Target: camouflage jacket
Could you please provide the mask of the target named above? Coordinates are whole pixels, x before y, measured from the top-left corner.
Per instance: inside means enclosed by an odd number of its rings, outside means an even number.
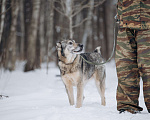
[[[139,29],[150,29],[150,0],[118,0],[118,5],[117,3],[118,7],[117,6],[118,10],[118,18],[120,22],[120,27],[126,28]]]

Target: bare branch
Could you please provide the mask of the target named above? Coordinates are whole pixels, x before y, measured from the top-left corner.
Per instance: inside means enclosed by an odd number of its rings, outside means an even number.
[[[73,12],[74,10],[75,12],[70,16],[73,17],[75,16],[82,11],[84,9],[90,7],[89,2],[90,4],[90,0],[86,5],[83,5],[86,0],[84,0],[79,4],[81,5],[78,5],[74,6]],[[61,14],[66,16],[65,12],[65,8],[64,3],[65,5],[64,0],[58,1],[56,0],[55,2],[59,3],[61,6],[63,11],[61,11],[55,7],[54,8],[55,10]],[[104,3],[106,0],[103,0],[99,2],[95,2],[94,8],[95,7],[96,7]],[[82,6],[80,9],[79,6]],[[79,9],[77,9],[78,6]],[[76,12],[76,10],[77,10],[77,11]]]
[[[83,5],[87,0],[84,0],[79,4]]]
[[[94,7],[96,7],[104,3],[106,0],[103,0],[99,2],[94,2]],[[87,7],[90,7],[90,5],[87,5]]]
[[[55,0],[54,2],[60,4],[61,5],[60,1]]]
[[[73,8],[74,9],[79,8],[81,5],[82,7],[85,2],[86,1],[88,0],[81,0],[83,1],[79,3],[81,4],[74,5]]]
[[[4,14],[9,11],[12,6],[10,6],[7,10],[1,13],[0,14],[0,15]]]
[[[58,9],[54,6],[54,9],[59,13],[65,16],[66,16],[65,13],[64,13]]]
[[[60,4],[64,13],[65,13],[64,1],[63,0],[59,1],[57,1],[57,0],[53,2]]]
[[[73,27],[74,28],[79,26],[85,22],[85,21],[90,20],[90,18],[86,18],[84,19],[79,23],[71,27]]]
[[[65,5],[64,0],[61,0],[61,4],[64,14],[65,12]]]
[[[84,9],[90,7],[90,6],[89,2],[90,4],[90,0],[86,5],[84,5],[73,14],[72,15],[73,18],[75,16],[82,11]],[[97,3],[93,6],[96,7],[104,3],[106,0],[103,0],[99,2],[94,2]]]
[[[90,7],[87,5],[91,2],[90,1],[85,5],[84,5],[73,14],[72,15],[73,18],[75,16],[82,11],[84,9]]]
[[[95,4],[94,7],[96,7],[104,3],[106,0],[101,0],[103,1],[93,3]]]

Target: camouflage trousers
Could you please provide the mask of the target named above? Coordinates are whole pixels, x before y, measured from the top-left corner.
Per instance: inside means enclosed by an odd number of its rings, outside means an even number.
[[[148,112],[150,112],[150,30],[137,30],[126,28],[120,28],[117,39],[116,53],[115,57],[116,65],[118,80],[117,93],[116,97],[117,101],[117,110],[119,110],[123,109],[132,113],[134,113],[134,111],[141,111],[144,109],[139,106],[139,101],[138,101],[140,90],[140,78],[142,78],[143,82],[143,89],[145,105],[146,105]]]

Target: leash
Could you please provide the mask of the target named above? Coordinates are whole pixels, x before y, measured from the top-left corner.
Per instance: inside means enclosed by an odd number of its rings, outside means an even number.
[[[116,46],[116,24],[118,23],[117,20],[117,15],[113,18],[115,18],[114,29],[114,37],[113,50],[110,57],[105,61],[101,63],[97,63],[89,61],[86,59],[81,55],[80,55],[83,60],[89,64],[94,65],[101,65],[105,64],[111,60],[114,54]]]

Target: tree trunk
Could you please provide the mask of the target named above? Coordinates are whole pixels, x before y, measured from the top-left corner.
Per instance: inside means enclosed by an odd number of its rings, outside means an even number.
[[[48,13],[47,16],[48,23],[47,28],[47,34],[46,34],[48,42],[47,40],[48,43],[47,50],[47,72],[48,74],[48,69],[49,57],[52,56],[51,50],[53,46],[53,33],[54,35],[53,26],[53,22],[54,12],[53,8],[54,4],[54,0],[48,0],[49,4],[48,2],[49,7],[48,5],[49,10],[50,11],[46,13]]]
[[[1,19],[0,26],[0,44],[1,42],[2,36],[4,24],[5,15],[4,11],[5,13],[5,8],[6,0],[2,0],[1,9],[1,14],[2,12],[1,17],[0,21]]]
[[[29,29],[28,41],[28,45],[27,48],[28,46],[27,53],[27,63],[26,63],[24,71],[26,71],[24,72],[30,71],[35,69],[35,65],[36,51],[35,52],[36,48],[36,42],[37,36],[38,22],[40,7],[40,0],[33,0],[33,9],[31,21]]]
[[[66,13],[65,13],[68,18],[69,22],[69,35],[70,39],[73,39],[73,20],[72,15],[73,11],[72,13],[73,7],[72,9],[73,3],[73,1],[71,0],[66,0],[66,4],[65,2],[66,6]]]
[[[54,18],[53,20],[54,14],[54,9],[53,8],[54,4],[54,0],[50,0],[50,40],[49,49],[50,51],[52,49],[53,45],[53,37],[54,31],[53,29],[54,25],[53,27],[54,23]],[[51,56],[51,51],[50,52],[49,56]]]
[[[104,38],[103,41],[103,45],[101,46],[105,46],[102,48],[106,50],[103,51],[105,51],[104,55],[105,53],[105,59],[108,59],[108,42],[107,29],[107,21],[106,8],[107,10],[106,1],[103,6],[103,21],[104,19],[103,24],[103,34]]]
[[[40,12],[39,25],[39,34],[40,44],[41,52],[40,50],[41,54],[40,52],[41,56],[41,60],[43,63],[45,59],[44,58],[46,54],[45,45],[44,31],[44,19],[45,15],[44,17],[45,10],[45,1],[43,2],[42,0],[41,2],[41,6],[40,10],[41,8]]]
[[[8,46],[6,54],[7,54],[6,61],[7,61],[6,64],[5,68],[10,70],[11,71],[15,69],[16,55],[16,37],[17,39],[16,34],[16,30],[17,20],[19,8],[19,3],[18,5],[19,1],[17,0],[12,0],[11,2],[12,8],[11,12],[12,16],[11,23],[10,33],[8,39]]]
[[[32,3],[34,3],[30,0],[24,0],[24,21],[25,27],[24,25],[25,29],[25,33],[24,40],[25,38],[24,47],[24,58],[27,59],[28,53],[28,36],[30,33],[30,29],[32,14],[32,10],[33,8]]]
[[[84,34],[83,35],[82,42],[85,48],[87,47],[87,39],[90,35],[91,37],[91,30],[92,18],[94,6],[94,0],[90,0],[90,5],[88,13],[88,18],[89,18],[86,23],[85,26]]]
[[[25,38],[24,40],[25,34],[25,28],[24,23],[25,25],[24,20],[24,0],[20,0],[19,2],[20,8],[20,13],[19,11],[20,17],[20,27],[21,31],[20,44],[20,59],[23,60],[24,60],[24,44],[25,40],[24,42]]]
[[[73,21],[72,16],[69,16],[69,28],[70,34],[69,35],[70,39],[73,39],[73,26],[72,28],[73,24]]]
[[[39,34],[37,34],[36,47],[36,54],[35,67],[37,68],[41,68],[41,52],[40,41],[39,32],[39,28],[37,33]]]
[[[41,68],[42,57],[43,58],[45,54],[44,51],[45,53],[44,49],[41,49],[45,47],[44,44],[44,11],[45,13],[44,8],[44,4],[45,6],[44,2],[46,2],[41,0],[40,12],[39,15],[40,15],[38,20],[39,24],[38,32],[37,36],[36,47],[36,60],[35,64],[36,68]]]
[[[113,4],[114,1],[106,1],[105,8],[105,14],[107,15],[106,18],[106,22],[107,34],[108,38],[107,36],[108,45],[107,43],[108,48],[107,46],[108,50],[106,51],[108,51],[107,56],[108,54],[107,58],[107,60],[110,56],[112,52],[113,47],[113,43],[114,39],[113,41],[114,35],[114,26],[115,28],[114,23],[114,15],[115,17],[114,10],[115,6]],[[113,12],[110,12],[111,11]]]
[[[74,36],[73,36],[76,41],[76,42],[80,42],[81,44],[82,40],[81,42],[82,38],[84,28],[83,30],[83,24],[79,26],[74,28],[74,34],[75,32]],[[76,15],[74,20],[76,21],[74,22],[75,24],[76,25],[80,23],[83,19],[82,12],[84,11],[82,11]],[[81,6],[81,4],[79,8],[83,7]]]

